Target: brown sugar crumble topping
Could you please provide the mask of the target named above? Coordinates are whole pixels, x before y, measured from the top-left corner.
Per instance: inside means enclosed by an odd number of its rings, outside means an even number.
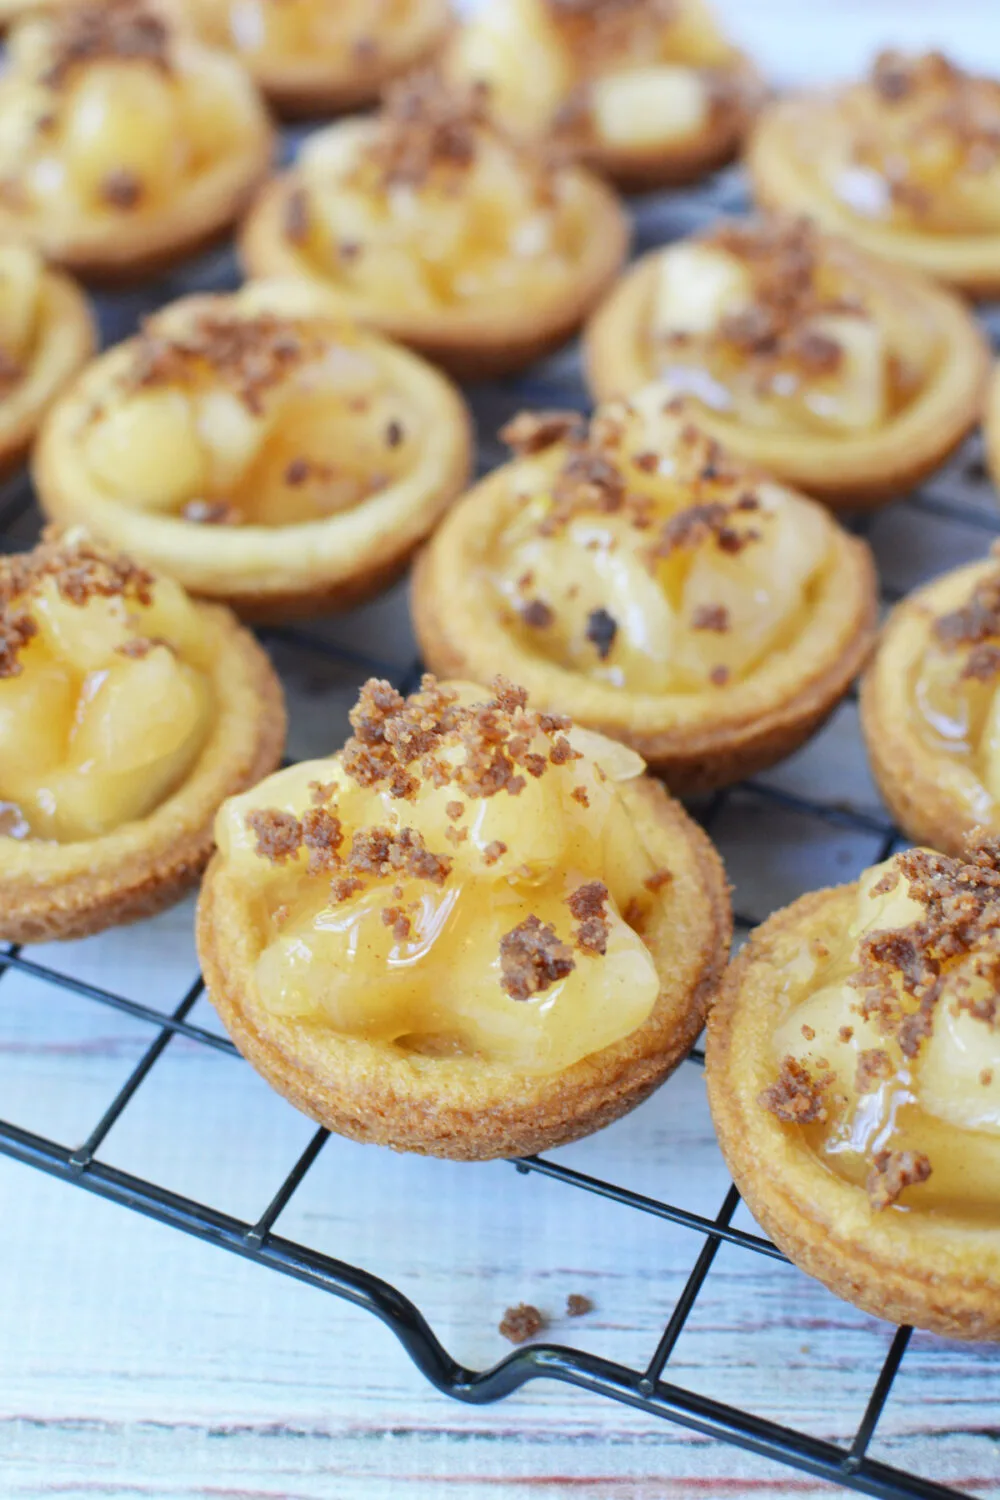
[[[571,949],[559,939],[552,924],[541,922],[533,913],[500,939],[501,988],[515,1001],[526,1001],[536,994],[544,991],[573,971],[575,964]]]
[[[606,660],[612,649],[618,630],[618,623],[610,613],[602,607],[590,612],[587,622],[586,639],[593,644],[601,660]]]
[[[56,89],[63,86],[76,67],[100,60],[131,60],[145,63],[164,73],[171,71],[169,30],[164,20],[153,7],[140,0],[97,0],[97,3],[78,4],[57,12],[53,23],[52,60],[41,81],[45,86]]]
[[[979,580],[966,603],[959,608],[935,619],[932,628],[933,639],[946,652],[958,652],[966,648],[967,654],[961,676],[966,680],[990,681],[1000,674],[1000,549],[994,544],[991,554],[999,566]]]
[[[533,1305],[521,1303],[506,1310],[498,1327],[499,1332],[509,1341],[514,1344],[521,1344],[534,1337],[546,1327],[546,1321],[542,1313]]]
[[[0,557],[0,678],[18,676],[22,670],[19,654],[38,631],[31,613],[31,596],[46,579],[52,578],[62,599],[81,608],[91,599],[119,597],[144,605],[151,604],[154,579],[148,571],[128,559],[103,548],[80,535],[63,535],[51,527],[33,552]]]
[[[580,886],[567,899],[567,905],[579,924],[574,933],[575,946],[583,953],[593,956],[602,956],[606,953],[610,924],[607,916],[608,888],[603,882],[593,881]]]
[[[134,173],[121,167],[109,173],[103,180],[101,186],[101,198],[111,207],[125,211],[136,208],[143,197],[144,189],[141,179]]]
[[[123,378],[126,389],[139,390],[167,384],[188,384],[202,367],[223,380],[253,414],[260,414],[267,392],[282,382],[293,369],[324,352],[330,342],[328,333],[309,329],[300,321],[265,312],[249,317],[205,311],[187,333],[168,336],[158,330],[155,318],[146,323],[137,338],[129,369]]]
[[[788,1123],[803,1124],[825,1121],[828,1117],[828,1091],[834,1080],[834,1074],[826,1072],[813,1076],[805,1066],[792,1056],[785,1056],[777,1081],[763,1090],[758,1099],[760,1105],[781,1120]]]
[[[691,624],[693,629],[724,633],[730,629],[730,618],[728,609],[721,605],[704,605],[699,607],[693,612]]]
[[[593,1310],[594,1302],[584,1294],[572,1293],[567,1296],[566,1307],[567,1316],[572,1317],[584,1316]]]
[[[866,1188],[871,1206],[878,1212],[894,1204],[907,1187],[925,1182],[931,1175],[931,1163],[925,1154],[909,1150],[903,1151],[893,1151],[886,1149],[875,1153],[872,1167],[866,1182]]]

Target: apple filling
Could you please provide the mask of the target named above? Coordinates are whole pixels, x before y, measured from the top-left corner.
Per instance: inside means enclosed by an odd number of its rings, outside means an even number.
[[[248,133],[259,134],[259,104],[245,76],[231,59],[174,36],[160,12],[142,0],[111,0],[72,6],[49,17],[25,21],[14,30],[9,43],[9,66],[0,83],[0,195],[13,211],[58,215],[142,212],[168,203],[193,179],[243,147]]]
[[[527,647],[573,672],[639,693],[703,692],[746,679],[768,656],[797,638],[828,560],[830,527],[818,510],[769,482],[751,482],[725,459],[717,444],[685,420],[681,406],[650,386],[630,401],[603,407],[587,431],[572,414],[524,414],[504,433],[521,457],[501,474],[509,491],[508,518],[497,538],[489,576],[505,626]]]
[[[735,55],[700,0],[585,0],[492,0],[475,11],[459,31],[446,59],[447,72],[456,80],[489,84],[493,109],[511,130],[539,136],[554,128],[573,139],[619,149],[666,147],[702,132],[718,111],[736,102]]]
[[[380,36],[397,35],[418,23],[423,0],[353,0],[349,3],[330,4],[325,0],[185,0],[185,8],[200,35],[214,46],[234,49],[251,64],[280,58],[295,59],[315,59],[318,54],[344,64],[362,63],[378,55]]]
[[[938,53],[913,56],[888,51],[877,58],[869,78],[837,95],[819,112],[812,129],[803,130],[792,143],[806,168],[819,174],[843,207],[860,219],[878,221],[927,234],[956,235],[996,234],[1000,229],[1000,81],[967,73]]]
[[[489,303],[492,297],[544,297],[561,290],[584,249],[590,228],[585,183],[576,174],[560,170],[541,153],[518,145],[490,121],[483,94],[448,94],[434,78],[422,75],[390,90],[383,111],[373,119],[341,122],[313,135],[303,148],[299,173],[301,185],[288,202],[286,237],[339,287],[382,308],[414,312]]]
[[[965,796],[974,815],[985,822],[995,817],[1000,795],[1000,569],[987,574],[975,586],[964,606],[932,620],[927,645],[914,669],[911,691],[913,724],[924,745],[949,761],[949,785]]]
[[[782,1120],[800,1127],[806,1142],[829,1170],[866,1190],[875,1210],[900,1206],[995,1223],[1000,1191],[1000,1029],[997,997],[1000,978],[1000,843],[981,836],[970,841],[965,857],[957,860],[922,849],[908,851],[862,875],[855,917],[847,932],[833,940],[806,944],[788,969],[787,1011],[773,1038],[777,1080],[762,1094],[760,1103]]]
[[[656,967],[640,933],[654,893],[668,888],[670,874],[654,865],[622,801],[619,786],[645,769],[636,753],[561,719],[528,711],[524,692],[498,678],[492,700],[471,684],[439,684],[428,676],[420,691],[405,701],[388,684],[370,680],[351,716],[355,734],[338,756],[284,770],[222,807],[216,833],[221,859],[238,883],[254,926],[257,987],[262,1005],[276,1017],[431,1058],[464,1058],[536,1075],[558,1071],[628,1035],[647,1019],[660,992]]]
[[[925,308],[891,273],[840,242],[826,239],[806,221],[768,220],[747,225],[729,224],[699,239],[677,243],[660,255],[650,311],[651,360],[666,385],[696,398],[720,419],[761,429],[821,436],[852,436],[878,432],[912,402],[929,380],[941,355],[941,339]]]
[[[274,312],[266,288],[250,288],[215,305],[178,307],[152,320],[120,361],[109,370],[107,396],[94,399],[79,437],[83,461],[104,492],[126,505],[205,524],[281,526],[319,520],[353,508],[399,479],[414,464],[421,439],[412,401],[392,384],[365,335],[327,316]]]
[[[33,553],[0,561],[0,597],[3,613],[0,648],[0,835],[67,842],[99,837],[152,812],[180,785],[200,754],[213,724],[212,694],[197,613],[179,586],[70,534],[62,541],[44,541]]]

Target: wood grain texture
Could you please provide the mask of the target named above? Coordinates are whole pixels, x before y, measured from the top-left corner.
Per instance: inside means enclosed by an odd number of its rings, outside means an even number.
[[[0,1495],[5,1500],[99,1497],[108,1500],[532,1500],[649,1500],[820,1497],[830,1488],[632,1411],[542,1382],[491,1409],[448,1402],[421,1379],[387,1331],[361,1312],[0,1158]],[[632,1363],[648,1358],[701,1244],[698,1237],[498,1163],[478,1166],[419,1160],[331,1139],[279,1225],[282,1233],[384,1274],[417,1299],[452,1354],[476,1366],[508,1352],[495,1327],[507,1304],[528,1299],[553,1315],[550,1337]],[[724,1248],[667,1370],[676,1382],[823,1436],[847,1439],[859,1419],[892,1330],[840,1303],[793,1269]],[[257,1216],[313,1131],[241,1062],[176,1038],[102,1148],[101,1158],[249,1218]],[[8,975],[0,984],[0,1116],[74,1144],[86,1135],[151,1038],[147,1026],[34,981]],[[845,73],[880,41],[947,42],[961,55],[1000,68],[996,0],[717,0],[770,73],[787,78]],[[917,1335],[873,1444],[874,1455],[988,1500],[1000,1500],[1000,1357]],[[689,1066],[634,1115],[558,1157],[583,1170],[714,1215],[727,1187],[697,1070]],[[878,854],[879,834],[831,825],[743,792],[729,802],[716,827],[743,915],[754,920],[811,886],[851,878]],[[342,739],[348,707],[366,670],[399,670],[411,656],[402,589],[322,630],[357,654],[356,664],[335,666],[269,638],[293,695],[292,753],[323,753]],[[884,577],[895,590],[985,551],[994,502],[957,461],[925,490],[930,502],[957,496],[969,510],[963,521],[904,504],[880,515],[871,532]],[[138,930],[44,951],[45,962],[162,1007],[173,1005],[196,974],[189,903]],[[849,702],[810,746],[760,780],[766,786],[878,813]],[[506,387],[483,397],[484,432],[522,398]],[[570,1291],[592,1297],[594,1313],[570,1323],[560,1312]],[[647,244],[663,234],[660,220],[640,224]],[[203,1001],[190,1019],[216,1024]],[[554,360],[546,372],[557,378],[572,362]]]

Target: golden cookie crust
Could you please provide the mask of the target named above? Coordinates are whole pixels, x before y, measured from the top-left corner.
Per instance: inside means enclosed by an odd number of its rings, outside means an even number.
[[[88,303],[81,289],[68,277],[52,270],[44,270],[40,287],[39,321],[34,348],[25,375],[0,402],[0,478],[18,467],[27,454],[44,413],[66,384],[94,352],[97,344],[97,333]]]
[[[275,147],[275,134],[262,102],[255,98],[254,124],[244,132],[239,151],[232,152],[192,178],[176,200],[151,212],[141,208],[84,219],[68,217],[54,221],[43,215],[17,211],[0,204],[0,237],[28,240],[49,260],[97,284],[125,285],[174,268],[179,260],[215,243],[242,216],[269,172]]]
[[[821,437],[759,430],[717,417],[707,408],[699,411],[699,423],[731,451],[839,510],[875,507],[909,490],[947,459],[979,418],[990,359],[988,343],[960,300],[916,271],[894,266],[891,272],[926,309],[939,328],[947,349],[942,366],[924,392],[882,430],[873,435]],[[596,401],[631,392],[656,378],[644,346],[660,251],[647,253],[624,275],[589,320],[583,341],[587,383]]]
[[[226,609],[204,603],[196,606],[213,649],[211,677],[217,712],[214,728],[197,762],[178,789],[145,818],[130,822],[104,836],[65,844],[0,837],[0,936],[14,943],[29,943],[78,938],[149,916],[175,903],[196,883],[212,852],[214,817],[222,801],[255,783],[278,766],[285,741],[286,720],[282,688],[264,651]]]
[[[953,570],[913,593],[894,608],[882,630],[876,651],[862,680],[860,700],[862,729],[872,772],[882,796],[897,823],[912,840],[958,857],[964,850],[963,836],[979,825],[1000,828],[1000,813],[991,819],[981,811],[975,813],[956,786],[956,770],[945,754],[937,754],[919,738],[912,726],[911,682],[936,618],[964,605],[975,584],[996,566],[981,562]]]
[[[237,53],[268,101],[280,115],[290,118],[333,115],[375,105],[384,86],[429,61],[442,43],[451,21],[449,0],[417,0],[417,13],[405,28],[387,28],[373,38],[374,48],[351,57],[350,64],[338,70],[326,55],[291,57],[278,54],[250,57]]]
[[[217,856],[210,865],[200,894],[197,924],[198,951],[211,1000],[240,1051],[277,1091],[308,1116],[343,1136],[413,1152],[459,1160],[480,1160],[529,1154],[560,1145],[601,1128],[641,1103],[676,1068],[700,1033],[728,951],[731,933],[728,887],[721,861],[706,835],[656,782],[645,776],[619,787],[643,843],[655,861],[668,866],[673,877],[668,886],[650,897],[650,909],[641,930],[661,977],[661,991],[650,1017],[629,1036],[558,1073],[543,1077],[490,1067],[473,1059],[440,1059],[401,1054],[386,1046],[347,1036],[319,1036],[312,1027],[266,1014],[254,981],[255,950],[238,883]]]
[[[762,207],[807,215],[829,230],[839,233],[871,252],[943,282],[975,299],[988,299],[1000,295],[1000,235],[957,235],[925,234],[863,220],[844,207],[798,161],[787,145],[796,137],[817,102],[817,97],[802,93],[773,101],[760,113],[746,143],[745,158],[755,202]]]
[[[354,508],[320,520],[279,527],[256,525],[220,527],[142,511],[114,500],[87,474],[74,439],[89,410],[93,392],[111,369],[127,366],[135,341],[116,346],[88,368],[54,406],[41,431],[33,458],[33,477],[44,514],[63,524],[84,523],[93,535],[178,579],[192,593],[225,601],[246,618],[264,621],[352,608],[391,584],[404,570],[413,551],[467,481],[472,459],[472,423],[462,398],[445,377],[409,352],[371,334],[364,337],[392,378],[417,399],[425,425],[425,447],[413,471]],[[226,298],[203,297],[196,302],[206,310],[225,304]]]
[[[592,230],[575,275],[568,277],[559,295],[542,308],[526,300],[519,318],[506,304],[501,311],[485,306],[408,313],[386,312],[371,299],[355,297],[324,276],[312,260],[288,239],[285,230],[291,200],[304,186],[301,173],[294,168],[276,176],[261,192],[243,225],[239,240],[240,255],[248,276],[305,279],[320,283],[338,302],[343,313],[408,346],[461,379],[485,379],[517,371],[561,347],[579,327],[617,275],[628,251],[630,223],[616,195],[599,179],[574,168],[569,169],[584,178]]]
[[[785,1125],[757,1103],[759,1094],[775,1079],[770,1039],[786,1008],[786,964],[809,938],[836,942],[855,916],[858,883],[805,895],[760,926],[726,973],[708,1024],[707,1069],[709,1103],[723,1153],[735,1182],[758,1222],[790,1259],[845,1300],[894,1323],[908,1323],[955,1339],[1000,1340],[1000,1241],[994,1231],[962,1225],[942,1216],[893,1209],[873,1212],[864,1190],[834,1176],[801,1141],[798,1127]]]
[[[983,422],[983,431],[987,464],[995,487],[1000,489],[1000,365],[994,364],[989,380]]]
[[[523,684],[540,710],[570,713],[578,723],[631,745],[679,796],[712,789],[752,775],[794,751],[824,722],[864,664],[874,638],[877,605],[875,571],[867,544],[848,535],[823,513],[835,553],[809,620],[798,639],[745,681],[701,694],[637,694],[587,679],[532,652],[503,627],[481,581],[497,534],[512,516],[518,502],[507,490],[505,468],[481,480],[453,509],[418,558],[414,571],[411,605],[416,634],[429,669],[443,678],[461,678],[488,684],[499,670]]]

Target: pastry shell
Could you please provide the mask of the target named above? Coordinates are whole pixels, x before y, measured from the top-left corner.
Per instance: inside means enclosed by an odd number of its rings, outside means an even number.
[[[942,1215],[897,1209],[873,1211],[864,1190],[835,1176],[805,1145],[796,1126],[785,1126],[756,1101],[775,1076],[770,1039],[787,1006],[786,967],[809,939],[836,943],[854,918],[859,887],[855,884],[808,894],[771,917],[754,935],[727,971],[709,1021],[707,1047],[708,1098],[721,1148],[736,1184],[758,1222],[792,1261],[842,1298],[879,1317],[961,1339],[1000,1340],[1000,1242],[994,1230],[963,1225]]]
[[[956,786],[956,769],[947,753],[926,745],[912,726],[911,686],[914,672],[928,643],[928,634],[934,619],[964,605],[976,583],[995,569],[995,564],[979,563],[953,570],[914,592],[894,608],[882,630],[878,646],[862,680],[860,700],[862,729],[872,771],[882,796],[897,823],[913,841],[955,856],[962,854],[964,834],[991,821],[974,811]],[[1000,827],[1000,815],[992,826]]]
[[[414,399],[424,419],[424,446],[414,470],[359,505],[321,520],[276,527],[260,525],[213,526],[135,509],[109,496],[86,471],[74,439],[91,406],[93,383],[110,363],[125,365],[132,341],[106,353],[80,377],[53,408],[41,431],[33,459],[33,475],[41,506],[48,516],[63,524],[84,524],[96,537],[176,578],[191,593],[227,602],[246,618],[270,620],[352,608],[390,585],[403,572],[412,553],[468,479],[472,448],[471,420],[460,395],[442,375],[409,352],[371,334],[364,337],[390,375]],[[196,301],[207,310],[226,299],[207,296]]]
[[[767,431],[715,416],[708,407],[699,408],[699,424],[735,454],[838,509],[872,508],[909,490],[947,458],[978,420],[990,357],[987,342],[959,299],[918,272],[894,266],[891,275],[922,303],[940,331],[944,346],[941,365],[920,395],[877,433],[828,436]],[[597,402],[634,391],[657,376],[644,347],[660,252],[647,253],[625,274],[591,318],[585,333],[584,354],[588,385]]]
[[[273,51],[250,57],[237,53],[274,110],[286,117],[326,116],[376,105],[383,88],[393,80],[428,61],[441,44],[451,18],[448,0],[417,0],[413,8],[419,12],[406,28],[387,26],[373,40],[376,45],[369,51],[359,51],[339,68],[325,53],[291,56]]]
[[[988,299],[1000,295],[1000,234],[960,235],[949,236],[871,222],[851,213],[798,160],[787,144],[801,133],[813,103],[808,94],[775,100],[761,112],[747,142],[745,156],[755,202],[762,207],[808,215],[828,230],[842,234],[870,252],[948,284],[975,299]]]
[[[39,291],[39,315],[34,345],[25,374],[0,401],[0,478],[10,473],[26,456],[45,411],[94,351],[97,341],[95,325],[85,295],[70,278],[47,268],[42,275]]]
[[[983,422],[983,430],[987,463],[995,488],[1000,488],[1000,366],[994,365],[988,387]]]
[[[529,650],[503,626],[481,578],[490,561],[495,538],[517,508],[501,469],[483,479],[455,506],[416,562],[411,599],[414,626],[426,663],[437,676],[489,683],[499,670],[526,686],[532,702],[544,710],[570,713],[578,723],[629,744],[682,796],[743,780],[793,752],[825,721],[865,662],[874,637],[877,604],[874,566],[866,543],[847,534],[823,512],[831,537],[832,559],[806,624],[796,640],[741,682],[699,693],[640,694],[589,679]]]
[[[277,767],[284,745],[286,721],[282,690],[270,662],[252,636],[222,607],[205,604],[196,606],[212,649],[211,680],[216,702],[216,721],[203,750],[182,784],[148,816],[128,823],[103,836],[70,843],[0,838],[0,932],[7,941],[22,943],[79,938],[152,915],[178,901],[198,880],[212,852],[215,813],[226,798],[248,788]]]
[[[319,1034],[316,1029],[265,1013],[256,990],[254,946],[238,883],[217,855],[207,871],[199,902],[197,932],[199,955],[212,1001],[241,1052],[281,1095],[325,1127],[359,1141],[458,1160],[480,1160],[529,1154],[563,1144],[603,1127],[642,1102],[681,1061],[699,1034],[727,954],[732,929],[727,885],[720,859],[705,834],[656,783],[646,776],[619,786],[640,838],[654,860],[669,867],[673,880],[653,896],[641,930],[661,978],[661,992],[648,1019],[629,1036],[553,1075],[518,1074],[471,1059],[413,1057],[361,1038]]]
[[[403,311],[383,309],[375,299],[356,297],[325,276],[309,256],[287,238],[286,229],[290,203],[305,184],[299,171],[293,167],[267,183],[243,224],[239,244],[242,261],[250,277],[304,278],[319,283],[335,298],[343,313],[405,344],[458,377],[468,379],[491,378],[519,370],[561,347],[574,333],[616,277],[627,254],[630,232],[628,217],[613,191],[597,178],[577,168],[564,169],[580,177],[589,206],[589,230],[582,257],[556,296],[541,304],[526,296],[520,303]]]

